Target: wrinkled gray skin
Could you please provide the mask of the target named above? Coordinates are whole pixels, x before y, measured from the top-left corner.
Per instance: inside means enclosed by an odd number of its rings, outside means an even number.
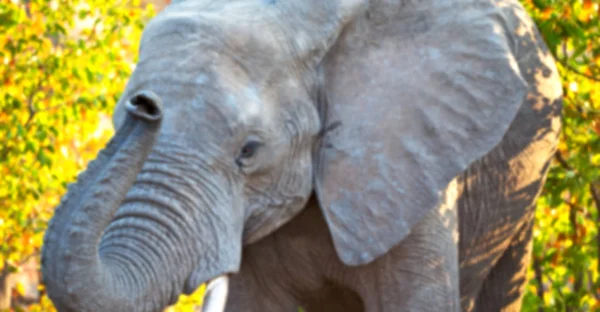
[[[54,215],[44,240],[42,272],[49,296],[60,311],[158,311],[210,279],[230,275],[227,311],[295,311],[298,304],[311,311],[479,311],[518,310],[530,254],[533,210],[558,138],[561,89],[553,61],[531,20],[516,0],[479,1],[285,0],[190,1],[175,2],[146,26],[141,45],[140,60],[114,113],[116,137],[71,187]],[[221,280],[217,293],[226,293],[227,280]],[[216,307],[222,304],[223,295],[210,297]]]

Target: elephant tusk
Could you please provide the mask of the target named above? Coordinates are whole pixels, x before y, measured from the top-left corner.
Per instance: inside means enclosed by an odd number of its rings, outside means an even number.
[[[223,275],[209,281],[207,285],[204,297],[202,308],[202,312],[224,312],[228,293],[228,287],[229,281],[228,276]]]

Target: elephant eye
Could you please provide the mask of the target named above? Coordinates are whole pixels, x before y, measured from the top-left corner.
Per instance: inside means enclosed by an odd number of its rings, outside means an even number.
[[[262,144],[260,142],[256,141],[248,141],[242,148],[240,152],[239,158],[244,159],[252,158],[255,154],[258,149]]]

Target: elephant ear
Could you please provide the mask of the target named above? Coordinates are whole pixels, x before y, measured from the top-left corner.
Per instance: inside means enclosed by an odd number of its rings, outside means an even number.
[[[368,263],[398,244],[428,212],[438,207],[442,195],[449,182],[472,162],[483,156],[499,143],[520,108],[527,88],[512,53],[511,33],[504,28],[505,18],[492,3],[469,4],[458,1],[450,5],[443,1],[433,1],[441,7],[434,7],[420,8],[416,2],[411,2],[398,12],[386,8],[354,21],[342,33],[321,64],[324,100],[320,101],[322,118],[325,127],[331,128],[325,132],[315,157],[315,182],[316,192],[339,257],[349,266]]]

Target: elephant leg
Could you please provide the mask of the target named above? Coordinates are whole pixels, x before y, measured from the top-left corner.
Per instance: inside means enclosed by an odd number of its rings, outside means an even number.
[[[326,267],[337,266],[332,263],[340,263],[336,256],[327,227],[315,199],[311,198],[305,209],[275,232],[254,243],[244,247],[240,271],[231,278],[227,311],[275,312],[298,311],[298,307],[304,307],[306,311],[338,311],[334,309],[323,309],[322,306],[336,307],[337,302],[357,302],[352,293],[327,282],[323,273]],[[341,309],[340,311],[355,311],[351,309]]]
[[[365,310],[362,300],[358,294],[352,290],[344,286],[330,282],[326,282],[324,287],[320,291],[314,292],[310,298],[306,298],[302,306],[306,312],[364,312]]]
[[[527,279],[526,275],[530,260],[532,249],[533,212],[529,219],[514,237],[510,245],[489,273],[484,282],[475,304],[475,311],[520,311],[521,307],[522,297],[527,283]]]
[[[227,304],[225,310],[233,312],[241,311],[256,312],[296,312],[298,308],[299,304],[289,287],[287,275],[281,262],[277,261],[276,253],[271,250],[265,250],[265,244],[259,244],[245,248],[243,254],[243,260],[239,272],[231,276],[229,292]]]
[[[230,282],[230,286],[228,299],[225,311],[232,312],[238,311],[259,312],[276,312],[283,311],[296,312],[299,305],[292,294],[284,289],[278,289],[278,283],[267,278],[262,278],[259,272],[250,272],[250,269],[242,269],[239,273],[233,276]]]
[[[446,200],[439,209],[431,212],[416,226],[412,230],[411,234],[397,246],[390,250],[387,254],[364,266],[351,269],[355,274],[357,288],[365,303],[365,311],[372,312],[403,311],[459,311],[460,306],[459,299],[458,237],[455,182],[454,180],[447,189]]]
[[[226,310],[233,312],[239,311],[258,312],[276,312],[283,311],[296,312],[299,305],[299,303],[289,290],[288,288],[266,271],[261,268],[257,268],[248,262],[244,262],[239,272],[231,277],[229,293]],[[273,269],[277,271],[277,266],[275,263]]]

